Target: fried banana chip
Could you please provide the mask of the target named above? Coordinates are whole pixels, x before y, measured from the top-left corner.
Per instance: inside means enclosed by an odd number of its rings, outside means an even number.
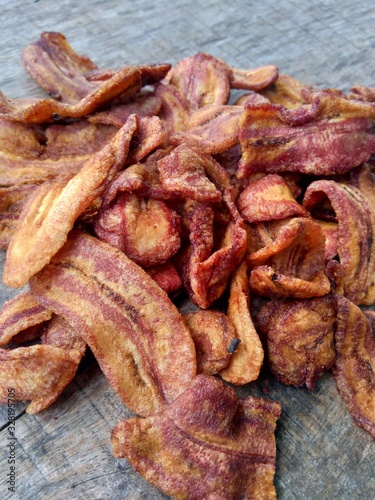
[[[230,92],[229,80],[231,71],[226,64],[210,55],[200,52],[196,54],[180,61],[176,66],[172,68],[167,76],[167,81],[172,85],[176,87],[182,95],[189,103],[192,108],[196,109],[211,104],[227,104]]]
[[[62,102],[76,103],[92,91],[96,87],[85,78],[85,73],[97,69],[97,66],[87,57],[78,55],[72,48],[63,34],[54,32],[43,32],[38,41],[25,47],[22,53],[22,61],[25,67],[34,80],[53,97]]]
[[[25,100],[12,98],[7,100],[7,110],[1,105],[1,110],[0,117],[10,120],[29,123],[38,124],[64,120],[81,118],[94,112],[101,106],[107,104],[127,90],[132,89],[132,93],[137,93],[141,85],[141,71],[139,67],[125,67],[117,72],[108,80],[103,81],[101,85],[97,86],[77,103],[61,102],[50,98],[40,99],[31,99]]]
[[[307,174],[322,175],[341,174],[367,161],[375,151],[375,137],[374,130],[375,108],[373,104],[350,100],[338,91],[325,90],[314,93],[311,104],[289,110],[280,105],[269,104],[247,105],[240,121],[240,141],[243,153],[239,166],[238,175],[242,179],[251,173],[259,171],[271,173],[278,173],[284,171],[297,171]]]
[[[71,381],[75,374],[78,366],[76,358],[68,351],[51,345],[35,345],[28,347],[21,347],[10,350],[0,349],[0,403],[6,403],[8,399],[8,387],[14,387],[16,395],[18,401],[31,401],[26,411],[31,414],[39,412],[51,405]]]
[[[350,171],[350,179],[349,184],[353,186],[359,190],[365,196],[366,200],[370,207],[375,214],[375,164],[367,163],[362,165],[357,168]]]
[[[17,222],[23,207],[32,193],[37,187],[37,185],[31,184],[23,184],[0,188],[0,248],[5,249],[7,248],[17,226]]]
[[[52,315],[52,312],[40,305],[35,298],[30,292],[23,292],[5,303],[0,310],[0,346],[4,346],[15,336],[24,330],[36,325],[38,325],[50,319]]]
[[[151,117],[138,117],[137,119],[138,123],[137,130],[134,137],[132,145],[136,142],[136,148],[131,148],[129,161],[132,163],[136,163],[140,161],[153,151],[164,143],[165,137],[165,132],[164,127],[159,117],[155,116]]]
[[[237,399],[234,389],[212,376],[198,375],[181,395],[161,413],[144,419],[136,418],[121,421],[112,431],[112,444],[115,457],[127,459],[131,464],[145,479],[171,497],[178,499],[196,499],[213,498],[220,500],[251,498],[268,500],[277,498],[273,480],[275,469],[276,448],[274,432],[281,410],[279,403],[250,396],[243,400]]]
[[[171,192],[162,186],[160,179],[159,172],[156,165],[160,156],[155,153],[150,155],[144,163],[139,163],[132,165],[120,172],[109,186],[103,195],[102,208],[107,208],[114,202],[121,192],[134,192],[145,198],[152,199],[159,199],[167,201],[171,201],[181,199],[180,194]],[[150,161],[155,154],[158,160]],[[166,156],[161,154],[161,157]]]
[[[27,283],[28,279],[42,268],[63,245],[78,216],[102,193],[126,161],[131,139],[136,129],[136,121],[133,115],[116,135],[113,140],[86,162],[81,171],[69,180],[64,180],[41,184],[40,188],[33,193],[24,208],[20,217],[18,226],[8,247],[3,277],[3,282],[7,285],[13,287],[20,287]]]
[[[322,230],[325,237],[325,258],[328,262],[336,257],[338,253],[337,251],[338,245],[338,231],[337,233],[338,224],[335,222],[320,220],[314,219],[320,226]]]
[[[52,125],[43,130],[24,124],[0,120],[0,183],[4,186],[10,186],[22,184],[39,184],[44,181],[66,174],[75,174],[83,167],[84,163],[111,140],[117,131],[115,127],[104,125],[94,125],[84,120],[65,125]]]
[[[164,124],[168,139],[173,135],[184,130],[191,112],[191,107],[186,98],[182,96],[178,89],[172,85],[167,85],[160,83],[155,86],[154,95],[161,99],[161,107],[158,115]]]
[[[103,124],[112,125],[121,128],[129,117],[130,115],[135,114],[139,117],[149,117],[157,115],[159,113],[162,103],[162,99],[153,94],[137,95],[131,103],[112,105],[109,110],[101,111],[97,112],[88,118],[88,122],[96,124]]]
[[[220,297],[226,288],[230,277],[239,265],[246,251],[247,236],[242,218],[238,217],[232,220],[226,225],[221,238],[214,248],[214,211],[210,206],[194,202],[190,206],[188,215],[189,221],[189,237],[190,243],[181,258],[181,272],[184,284],[192,301],[203,309],[207,309],[214,301]]]
[[[141,86],[157,82],[164,77],[170,68],[170,64],[164,64],[133,67],[126,67],[119,71],[101,70],[87,57],[76,54],[62,34],[53,32],[43,32],[38,41],[27,46],[23,52],[22,59],[26,68],[34,79],[57,101],[63,104],[73,105],[73,116],[77,118],[75,105],[87,99],[92,109],[86,110],[85,114],[91,113],[96,108],[116,99],[120,101],[127,100],[135,95],[140,90]],[[62,113],[56,108],[53,119],[65,117],[69,106],[60,106]],[[53,106],[51,101],[45,102],[44,107]]]
[[[176,254],[181,244],[179,215],[162,200],[145,199],[132,192],[125,192],[117,196],[115,203],[109,207],[105,206],[101,208],[95,221],[95,231],[99,238],[124,252],[130,258],[143,267],[148,267],[163,263]]]
[[[206,174],[207,169],[213,168],[210,166],[214,161],[211,156],[199,153],[185,144],[181,144],[170,152],[171,153],[157,162],[161,182],[164,188],[172,192],[200,202],[221,202],[221,193]]]
[[[319,225],[308,218],[297,217],[275,226],[276,230],[272,235],[269,244],[248,256],[248,261],[251,266],[256,266],[251,270],[250,285],[254,292],[264,296],[307,298],[328,294],[331,287],[330,282],[325,272],[325,246],[324,235]]]
[[[307,211],[297,202],[292,194],[286,181],[280,175],[274,174],[268,174],[249,183],[241,193],[237,201],[238,210],[244,219],[251,223],[255,223],[283,219],[292,216],[308,216]]]
[[[375,333],[373,327],[374,323],[372,313],[363,312],[361,309],[341,295],[338,299],[337,329],[335,337],[336,361],[333,372],[338,390],[356,424],[363,428],[375,438]]]
[[[228,317],[234,326],[236,336],[240,341],[236,347],[231,357],[229,364],[224,370],[220,372],[220,376],[226,381],[238,385],[243,385],[257,379],[264,359],[264,351],[250,314],[249,288],[246,263],[244,260],[233,276],[231,282],[227,313]]]
[[[43,270],[31,278],[30,287],[40,303],[65,319],[72,328],[79,333],[91,349],[108,381],[125,404],[133,411],[143,416],[153,414],[175,399],[187,386],[196,373],[196,355],[193,341],[178,311],[166,294],[147,273],[118,250],[91,236],[73,232],[65,246]]]
[[[240,118],[244,110],[243,106],[215,105],[208,105],[195,111],[187,121],[185,130],[175,134],[170,137],[171,144],[179,144],[182,142],[195,148],[203,153],[212,154],[219,154],[229,149],[239,143],[239,126]]]
[[[148,275],[152,277],[156,282],[166,293],[170,294],[179,290],[182,286],[182,280],[176,268],[170,260],[166,262],[155,266],[149,267],[145,269]]]
[[[235,330],[231,322],[225,314],[219,311],[211,310],[199,310],[195,312],[183,314],[183,320],[190,330],[195,346],[197,354],[197,373],[201,374],[212,375],[216,374],[228,366],[231,356],[231,352],[232,346],[236,344]]]
[[[281,74],[275,82],[269,87],[260,91],[261,95],[266,98],[273,104],[281,105],[288,109],[294,109],[307,104],[311,103],[313,89],[310,85],[304,84],[289,75]]]
[[[70,353],[71,358],[76,360],[78,365],[86,350],[86,343],[78,333],[60,316],[53,314],[51,318],[41,334],[41,343],[45,345],[51,345],[62,349]]]
[[[352,98],[374,103],[375,101],[375,88],[361,85],[357,85],[351,88],[352,95],[351,93],[350,97]]]
[[[268,358],[271,370],[276,379],[287,385],[300,386],[304,385],[311,390],[315,387],[316,382],[325,370],[330,370],[335,360],[334,335],[336,328],[336,299],[332,294],[323,297],[301,300],[272,300],[263,307],[257,317],[257,322],[260,330],[267,340],[267,348]]]
[[[229,76],[230,88],[258,91],[268,87],[276,82],[278,78],[278,69],[274,64],[248,70],[244,70],[232,67]]]
[[[375,249],[373,242],[375,227],[375,214],[371,209],[364,194],[354,187],[342,184],[338,182],[326,180],[319,180],[310,184],[305,193],[303,205],[314,216],[322,218],[327,210],[325,203],[329,201],[328,207],[333,213],[337,221],[337,250],[343,274],[344,284],[344,294],[348,299],[357,304],[371,304],[374,297]],[[323,205],[323,210],[319,209]]]

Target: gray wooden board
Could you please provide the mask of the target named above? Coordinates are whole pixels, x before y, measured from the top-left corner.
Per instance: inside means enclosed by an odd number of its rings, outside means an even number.
[[[23,47],[38,38],[41,31],[59,31],[65,34],[77,52],[87,54],[101,67],[119,68],[124,65],[152,62],[175,62],[198,51],[204,51],[223,59],[232,66],[247,68],[276,63],[282,72],[319,87],[335,87],[345,90],[356,84],[375,85],[375,11],[369,2],[320,0],[307,2],[293,1],[223,1],[205,0],[151,1],[147,0],[117,1],[79,0],[40,1],[0,0],[1,24],[0,49],[0,89],[11,98],[43,95],[21,66],[20,54]],[[8,493],[5,482],[9,471],[6,426],[0,434],[0,498],[39,499],[161,499],[166,497],[148,484],[125,461],[112,458],[109,436],[111,428],[121,419],[130,415],[106,382],[96,364],[87,362],[70,386],[51,408],[35,416],[22,415],[23,405],[19,405],[20,416],[16,422],[16,475],[17,493]],[[354,425],[343,403],[338,396],[332,378],[327,374],[318,383],[314,391],[282,386],[271,379],[239,389],[240,396],[252,393],[279,400],[284,408],[277,429],[277,469],[275,481],[280,499],[375,499],[374,441],[367,433]],[[1,303],[18,292],[0,287]],[[8,422],[5,406],[0,409],[0,428]],[[268,396],[261,390],[267,384]]]

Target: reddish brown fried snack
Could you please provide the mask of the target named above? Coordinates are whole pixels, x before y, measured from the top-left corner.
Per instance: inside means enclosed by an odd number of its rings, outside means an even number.
[[[208,105],[195,111],[187,121],[185,129],[178,133],[172,134],[169,141],[173,144],[178,144],[182,142],[204,153],[211,154],[218,154],[223,152],[238,144],[239,140],[239,122],[244,109],[242,106],[217,105]]]
[[[117,196],[115,203],[109,207],[105,206],[100,210],[94,224],[95,231],[99,238],[124,252],[130,258],[143,267],[148,267],[163,263],[178,252],[181,244],[179,215],[162,200],[145,199],[132,192],[125,192]]]
[[[264,354],[263,348],[250,314],[249,288],[246,262],[243,262],[233,276],[231,282],[227,314],[235,329],[236,336],[240,341],[236,347],[231,357],[229,364],[224,370],[220,372],[220,376],[226,381],[238,385],[243,385],[257,379],[263,362]]]
[[[189,332],[175,306],[150,276],[121,252],[89,235],[73,232],[65,246],[47,266],[30,280],[30,288],[40,302],[65,319],[74,330],[78,332],[90,347],[109,382],[126,405],[133,411],[143,416],[153,414],[175,399],[196,374],[195,348]]]
[[[136,143],[136,147],[131,149],[129,161],[132,163],[136,163],[140,161],[153,151],[164,143],[165,137],[165,132],[164,127],[159,117],[155,116],[151,117],[137,117],[138,122],[137,131],[133,140],[133,144]]]
[[[102,99],[116,79],[117,71],[99,69],[88,57],[77,55],[62,34],[53,32],[43,32],[38,41],[27,46],[23,52],[22,60],[26,68],[34,79],[55,99],[63,103],[75,104],[91,94],[102,94]],[[152,84],[162,79],[170,69],[170,64],[152,64],[138,67],[139,77],[128,84],[124,90],[118,89],[113,89],[114,94],[111,99],[126,100],[134,96],[142,85]],[[127,70],[131,68],[123,68]],[[106,102],[106,98],[102,103]]]
[[[366,163],[350,171],[350,177],[349,184],[353,186],[359,190],[365,196],[366,200],[370,207],[375,214],[375,165],[370,163]]]
[[[246,232],[243,227],[243,223],[242,218],[229,223],[219,246],[205,261],[199,261],[193,257],[191,263],[191,267],[190,286],[193,292],[194,299],[201,308],[209,307],[215,300],[221,296],[227,286],[229,278],[236,269],[244,256],[246,249]]]
[[[275,233],[270,235],[271,239],[268,245],[248,255],[248,261],[251,266],[256,266],[251,270],[250,285],[254,292],[264,296],[307,298],[326,295],[330,290],[330,282],[325,273],[325,254],[324,235],[319,225],[310,219],[297,217],[277,225]]]
[[[327,175],[344,173],[369,159],[375,150],[374,122],[375,118],[375,108],[373,104],[350,100],[338,91],[326,90],[314,93],[311,104],[290,110],[280,105],[269,104],[247,105],[240,123],[240,141],[243,153],[239,166],[238,175],[242,179],[251,173],[259,171],[273,173],[287,171],[298,171],[306,174]]]
[[[350,90],[351,90],[350,98],[361,100],[374,103],[375,101],[375,88],[361,85],[355,85],[357,86],[353,86]]]
[[[53,183],[45,183],[37,190],[32,195],[25,206],[20,217],[18,226],[9,245],[4,270],[3,281],[7,286],[22,287],[34,273],[38,272],[63,245],[77,218],[105,189],[125,162],[129,148],[130,142],[136,128],[136,121],[133,115],[116,135],[113,140],[91,158],[77,174],[69,180],[57,181]]]
[[[30,292],[23,292],[5,303],[0,310],[0,346],[6,345],[11,339],[22,331],[35,325],[39,325],[45,321],[49,320],[52,316],[52,312],[40,305],[35,298]]]
[[[331,286],[327,276],[324,272],[320,273],[310,281],[303,279],[278,273],[270,266],[260,266],[253,269],[250,276],[250,287],[254,293],[267,297],[289,297],[302,298],[319,297],[329,293]]]
[[[40,155],[40,159],[45,162],[48,161],[52,164],[53,161],[57,163],[56,168],[60,175],[64,171],[77,173],[88,158],[101,149],[114,137],[118,130],[113,125],[93,124],[83,118],[70,124],[57,124],[49,125],[45,130],[42,140],[45,141],[45,148]]]
[[[301,300],[272,300],[262,308],[257,317],[257,323],[262,334],[266,337],[268,358],[272,373],[282,384],[300,386],[304,385],[311,390],[315,387],[316,382],[324,372],[332,367],[335,359],[334,336],[336,325],[336,316],[335,297],[330,294],[325,297]]]
[[[125,67],[117,72],[108,80],[103,81],[101,85],[95,87],[95,89],[84,97],[78,102],[73,104],[60,102],[53,99],[41,99],[25,100],[19,99],[7,99],[7,110],[2,107],[1,117],[10,120],[36,124],[52,122],[58,120],[81,118],[94,112],[101,106],[108,103],[116,97],[120,95],[128,89],[133,89],[131,92],[135,94],[139,89],[141,84],[141,72],[139,67]]]
[[[228,102],[230,90],[229,79],[231,71],[226,64],[210,55],[200,52],[196,54],[180,61],[177,65],[172,68],[167,76],[167,81],[178,89],[182,96],[186,98],[192,108],[196,109],[209,104],[225,104]]]
[[[307,212],[295,199],[292,194],[286,181],[280,175],[274,174],[268,174],[249,183],[241,193],[237,201],[238,210],[244,219],[251,223],[255,223],[283,219],[292,216],[308,216]]]
[[[41,334],[41,343],[47,345],[52,345],[60,348],[70,353],[71,357],[79,363],[86,350],[86,343],[78,333],[73,329],[70,326],[62,317],[53,314],[51,318]]]
[[[222,232],[222,237],[214,248],[214,211],[209,205],[191,202],[188,209],[190,245],[184,249],[179,264],[184,284],[192,301],[203,309],[208,308],[214,301],[220,297],[226,288],[231,275],[238,267],[246,251],[246,242],[247,236],[242,219],[238,217],[229,221]]]
[[[164,125],[168,138],[173,135],[184,130],[191,112],[191,107],[186,98],[181,95],[177,88],[172,85],[167,85],[163,83],[160,83],[155,86],[154,95],[162,100],[159,115]]]
[[[338,390],[356,424],[363,428],[375,438],[375,337],[372,318],[364,313],[361,309],[341,295],[338,299],[337,331],[335,337],[336,361],[333,372]]]
[[[96,86],[87,81],[84,73],[97,69],[96,65],[87,57],[78,55],[72,48],[67,41],[64,35],[54,32],[43,32],[36,43],[33,43],[25,47],[22,54],[22,61],[25,67],[35,81],[53,97],[62,102],[68,102],[72,103],[77,102],[88,94]]]
[[[185,144],[181,144],[170,152],[167,156],[157,162],[161,182],[164,188],[172,192],[200,202],[221,202],[221,193],[206,175],[206,172],[214,161],[211,156],[199,153]]]
[[[170,261],[165,262],[165,263],[150,267],[145,269],[146,271],[166,293],[170,294],[179,290],[182,286],[182,280],[175,267]]]
[[[357,304],[371,304],[374,298],[375,249],[373,242],[375,227],[375,214],[371,209],[364,194],[354,187],[349,186],[333,181],[320,180],[309,184],[305,194],[303,204],[305,208],[318,217],[323,218],[327,208],[321,212],[320,208],[328,199],[330,208],[337,220],[337,251],[342,269],[344,282],[344,293],[347,298]]]
[[[278,78],[278,68],[274,64],[248,70],[244,70],[232,67],[229,77],[230,86],[231,88],[248,90],[259,91],[270,86],[276,82]]]
[[[158,170],[156,164],[158,160],[150,161],[155,154],[159,160],[159,157],[156,152],[147,158],[146,162],[132,165],[119,173],[114,180],[108,187],[103,196],[103,200],[102,204],[103,208],[108,208],[115,200],[118,195],[122,192],[134,192],[145,198],[159,199],[167,201],[182,199],[178,193],[173,193],[162,186]]]
[[[113,137],[117,131],[115,127],[104,125],[94,125],[84,120],[65,125],[52,125],[43,130],[24,124],[10,122],[6,120],[0,120],[0,183],[5,186],[10,186],[22,184],[38,183],[66,174],[75,174],[82,168],[86,161],[107,144]]]
[[[198,375],[181,395],[161,413],[144,419],[136,418],[121,421],[112,431],[112,443],[114,455],[119,458],[126,458],[137,471],[148,481],[173,498],[181,500],[198,500],[211,498],[217,500],[235,500],[240,498],[265,500],[276,499],[276,493],[273,481],[275,470],[276,449],[274,432],[281,410],[279,403],[250,396],[243,400],[237,399],[235,391],[212,376]]]
[[[34,345],[29,347],[21,347],[10,350],[0,349],[0,403],[6,403],[8,398],[8,387],[14,387],[17,401],[31,401],[26,411],[31,414],[39,412],[51,405],[71,381],[75,374],[78,366],[76,357],[69,352],[51,345]]]
[[[311,102],[313,88],[309,85],[304,84],[289,75],[281,74],[273,85],[260,91],[263,97],[273,104],[281,105],[289,109],[294,109]]]
[[[24,205],[38,185],[30,184],[22,184],[18,185],[0,188],[0,248],[5,249],[7,248],[16,228],[18,219]]]
[[[195,312],[182,314],[183,320],[190,330],[195,346],[197,354],[197,373],[201,374],[212,375],[216,374],[228,366],[231,356],[232,346],[236,345],[236,340],[234,327],[226,315],[222,312],[211,310],[199,310]]]
[[[333,259],[337,256],[338,240],[337,242],[338,236],[338,232],[337,230],[338,226],[336,222],[317,220],[316,218],[315,220],[320,226],[322,230],[325,237],[325,258],[328,262]]]
[[[162,101],[158,96],[151,94],[146,94],[135,97],[133,102],[122,104],[112,105],[109,110],[101,111],[97,112],[91,116],[88,117],[88,122],[96,124],[106,124],[115,126],[119,128],[126,122],[130,115],[135,114],[139,117],[148,117],[157,115],[159,112],[161,107]]]

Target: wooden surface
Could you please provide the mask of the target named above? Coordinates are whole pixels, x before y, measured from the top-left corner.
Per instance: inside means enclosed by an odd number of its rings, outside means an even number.
[[[11,97],[42,95],[20,64],[21,49],[46,30],[63,32],[77,52],[88,54],[99,66],[117,68],[125,64],[152,62],[175,62],[200,50],[220,57],[233,66],[249,68],[272,63],[278,65],[281,71],[308,83],[347,90],[354,84],[375,85],[375,11],[369,2],[319,0],[311,2],[265,0],[261,2],[200,0],[157,1],[139,0],[128,1],[62,0],[55,2],[44,0],[0,0],[2,24],[0,42],[0,89]],[[4,406],[0,410],[0,498],[25,499],[161,499],[166,497],[143,481],[124,460],[112,458],[109,436],[110,431],[120,419],[131,415],[107,384],[96,364],[89,358],[67,390],[51,408],[35,416],[23,414],[23,404],[18,407],[20,416],[16,422],[16,439],[17,494],[8,494],[5,483],[9,467],[7,463],[7,414]],[[239,394],[263,394],[262,387],[268,385],[268,397],[282,402],[283,412],[277,428],[277,469],[275,481],[280,499],[375,499],[375,442],[367,433],[354,425],[337,393],[332,378],[326,374],[313,392],[282,386],[271,380],[240,389]],[[18,292],[1,287],[1,302]]]

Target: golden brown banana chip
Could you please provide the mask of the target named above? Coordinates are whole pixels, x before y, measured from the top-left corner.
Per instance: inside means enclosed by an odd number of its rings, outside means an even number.
[[[262,345],[250,314],[249,287],[246,262],[244,261],[233,275],[230,287],[230,292],[228,304],[228,317],[234,326],[235,334],[239,341],[231,357],[229,364],[224,370],[220,372],[220,376],[226,381],[238,385],[242,385],[257,379],[263,363],[264,353]]]
[[[273,85],[267,88],[260,90],[261,95],[269,100],[273,104],[283,105],[286,109],[294,109],[311,102],[312,97],[311,93],[313,89],[311,85],[304,84],[289,75],[281,74],[273,84]]]
[[[219,154],[235,146],[239,143],[239,127],[240,117],[244,110],[243,106],[215,105],[207,105],[191,114],[183,131],[171,135],[170,140],[171,144],[178,144],[183,143],[190,146],[203,153],[212,154]]]
[[[245,70],[231,67],[229,78],[231,88],[258,91],[268,87],[276,82],[278,78],[278,68],[273,65],[268,65],[266,66],[260,67],[248,70]]]
[[[75,374],[78,367],[76,354],[51,345],[35,345],[27,347],[20,347],[10,350],[0,349],[0,402],[5,404],[8,400],[8,387],[14,387],[17,401],[31,401],[26,411],[30,413],[38,413],[52,404],[71,381]]]
[[[102,207],[95,222],[95,231],[99,238],[124,252],[130,258],[143,267],[148,267],[163,263],[176,254],[181,244],[179,215],[162,200],[140,198],[136,193],[124,192],[117,197],[116,202],[109,207]]]
[[[357,306],[344,297],[338,297],[337,329],[335,337],[336,361],[333,372],[338,390],[356,424],[363,428],[375,438],[375,339],[373,313],[365,313]]]
[[[206,155],[199,153],[185,144],[182,144],[174,149],[166,156],[157,162],[161,182],[164,188],[173,193],[179,194],[197,201],[217,202],[221,202],[221,193],[214,184],[208,177],[206,173],[211,167],[211,163],[215,163],[210,155]]]
[[[205,106],[209,104],[227,104],[230,92],[229,80],[230,74],[230,70],[226,64],[210,55],[200,52],[196,54],[180,61],[177,65],[172,68],[167,76],[167,81],[178,89],[184,98],[189,102],[190,106],[194,109]]]
[[[272,372],[278,380],[287,385],[301,386],[305,385],[310,390],[314,388],[316,382],[323,372],[331,368],[335,360],[334,337],[336,326],[336,299],[332,294],[324,297],[301,300],[272,300],[262,308],[257,317],[257,323],[262,333],[267,340],[267,350],[268,358]]]
[[[22,293],[7,301],[0,310],[0,344],[1,346],[5,345],[15,336],[24,330],[36,325],[39,325],[51,318],[52,312],[40,305],[32,294],[28,291]]]
[[[283,219],[292,216],[308,216],[307,211],[303,209],[293,196],[286,181],[280,175],[274,174],[269,174],[256,179],[249,183],[239,196],[237,201],[237,205],[240,213],[245,220],[251,223],[255,223]]]
[[[47,345],[58,347],[70,353],[71,357],[76,359],[78,365],[86,350],[86,343],[78,333],[60,316],[53,314],[51,318],[46,325],[41,335],[41,343]]]
[[[119,131],[112,141],[90,159],[86,163],[79,173],[71,178],[43,184],[32,195],[22,211],[17,228],[9,245],[4,269],[3,280],[6,285],[14,287],[22,287],[32,275],[39,271],[63,245],[78,216],[99,196],[124,164],[126,159],[132,137],[136,129],[136,121],[133,115]]]
[[[254,292],[266,297],[284,297],[307,298],[322,296],[330,292],[331,287],[330,282],[325,272],[325,244],[324,235],[319,225],[307,217],[296,217],[265,226],[264,225],[260,234],[264,242],[260,249],[252,252],[248,257],[248,263],[252,267],[250,277],[250,286]]]
[[[236,340],[234,327],[228,317],[223,312],[212,310],[199,310],[197,311],[183,314],[183,320],[190,330],[197,352],[197,373],[209,375],[213,375],[218,373],[227,366],[230,360],[232,351],[232,346],[236,346]]]

